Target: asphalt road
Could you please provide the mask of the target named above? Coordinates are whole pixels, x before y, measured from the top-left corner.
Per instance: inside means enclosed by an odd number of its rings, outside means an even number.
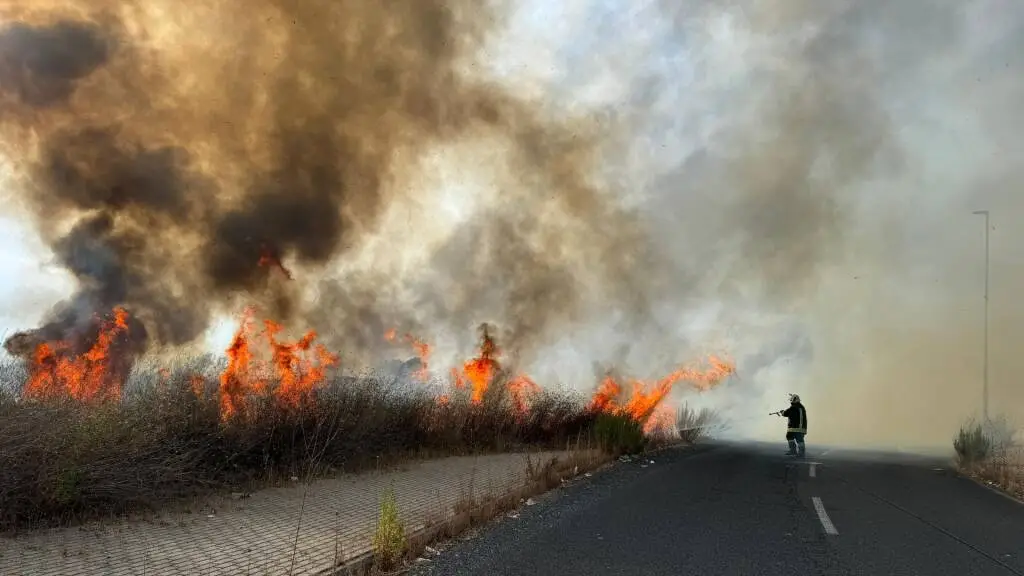
[[[1024,575],[1024,505],[952,473],[947,462],[904,456],[811,450],[803,463],[783,456],[784,446],[718,445],[688,451],[674,449],[651,456],[653,463],[619,463],[537,499],[535,505],[517,510],[518,517],[503,517],[469,537],[448,546],[411,572],[417,575],[722,575],[806,576],[819,574],[888,575]]]

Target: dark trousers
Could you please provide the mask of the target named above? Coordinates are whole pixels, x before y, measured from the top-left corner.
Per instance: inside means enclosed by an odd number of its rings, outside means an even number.
[[[805,446],[804,439],[806,433],[792,432],[787,432],[786,438],[789,446],[789,452],[801,456],[805,456]]]

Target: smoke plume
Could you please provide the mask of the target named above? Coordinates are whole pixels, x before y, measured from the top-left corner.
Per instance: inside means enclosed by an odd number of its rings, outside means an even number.
[[[415,185],[419,163],[436,148],[482,138],[506,149],[491,165],[508,165],[508,178],[501,182],[502,207],[465,226],[440,251],[438,267],[466,281],[463,294],[434,295],[433,313],[472,326],[491,303],[484,297],[492,285],[505,285],[499,317],[516,319],[508,327],[512,341],[525,346],[573,311],[580,289],[572,267],[576,257],[593,258],[589,267],[617,299],[634,265],[628,256],[643,248],[635,216],[617,207],[589,178],[599,135],[608,131],[597,118],[549,118],[543,105],[464,72],[489,37],[502,12],[478,2],[437,0],[393,3],[312,1],[247,3],[242,14],[232,2],[209,3],[196,15],[170,4],[94,1],[6,10],[10,23],[0,33],[3,138],[23,200],[61,264],[75,277],[80,291],[57,307],[40,330],[11,339],[8,351],[25,352],[21,342],[70,336],[119,304],[145,325],[139,347],[187,345],[203,333],[214,314],[240,303],[259,304],[265,314],[282,322],[316,326],[334,344],[358,353],[380,344],[385,321],[416,327],[418,301],[387,302],[383,295],[402,278],[351,274],[339,279],[328,276],[337,263],[349,262],[374,237],[388,208],[408,200],[431,203],[431,192]],[[535,210],[557,211],[557,221],[542,222]],[[417,231],[407,231],[404,242],[415,243]],[[470,250],[465,260],[451,252]]]
[[[1021,269],[1011,246],[1020,240],[1005,225],[1024,205],[1010,183],[1023,174],[1015,133],[1024,118],[1012,103],[1022,95],[1020,47],[1024,13],[1013,3],[980,0],[967,2],[780,2],[709,2],[693,8],[663,2],[632,13],[633,25],[646,33],[606,47],[613,67],[603,74],[615,80],[606,106],[629,110],[630,147],[644,151],[626,157],[622,169],[642,191],[636,202],[650,219],[655,244],[666,246],[679,295],[665,300],[663,316],[672,318],[680,338],[705,346],[722,343],[737,356],[739,378],[697,401],[724,410],[738,433],[778,438],[780,423],[764,414],[785,405],[787,392],[799,392],[810,408],[814,441],[888,446],[947,445],[957,425],[981,410],[984,223],[972,210],[992,209],[991,410],[1024,419],[1020,364],[1010,351],[1021,331],[1012,327],[1024,310],[1011,295]],[[621,18],[620,9],[594,6],[592,18]],[[575,70],[580,79],[603,71],[597,66]]]
[[[1024,10],[1010,0],[832,0],[665,2],[489,3],[464,0],[246,2],[214,1],[186,10],[170,2],[67,1],[5,4],[0,44],[0,135],[20,200],[62,266],[77,280],[78,292],[56,307],[40,329],[8,340],[8,349],[25,349],[25,341],[87,333],[93,315],[123,304],[142,325],[140,350],[193,343],[216,317],[253,302],[289,326],[315,328],[350,361],[381,355],[383,333],[395,325],[435,344],[432,365],[463,357],[476,346],[473,328],[486,321],[499,328],[498,341],[539,382],[588,388],[608,368],[645,378],[702,353],[728,351],[738,362],[738,376],[699,400],[728,412],[739,434],[776,435],[780,423],[764,416],[796,391],[810,408],[814,441],[879,444],[945,444],[956,425],[980,408],[983,223],[971,210],[992,210],[991,381],[993,411],[1024,406],[1018,379],[1024,366],[1013,351],[1024,313],[1012,294],[1021,269],[1013,248],[1021,243],[1009,222],[1023,204],[1012,186],[1021,176]]]

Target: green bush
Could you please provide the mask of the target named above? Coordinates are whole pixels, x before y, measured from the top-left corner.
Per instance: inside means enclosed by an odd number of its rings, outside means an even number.
[[[954,448],[957,454],[959,460],[962,465],[970,465],[982,462],[990,455],[991,443],[988,437],[985,433],[981,424],[968,424],[961,427],[957,435],[954,439]]]
[[[380,506],[378,522],[373,541],[375,563],[380,570],[391,570],[399,564],[406,549],[406,541],[404,527],[400,519],[395,496],[393,489],[389,489],[383,494]]]
[[[646,439],[641,422],[627,414],[612,414],[602,413],[597,416],[594,426],[594,432],[598,442],[605,451],[615,455],[628,454],[635,454],[641,452],[645,446]]]

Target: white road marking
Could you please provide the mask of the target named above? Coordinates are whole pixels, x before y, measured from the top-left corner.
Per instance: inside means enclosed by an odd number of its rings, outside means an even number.
[[[838,535],[838,532],[827,513],[820,498],[818,497],[812,497],[812,500],[819,519],[826,533],[830,535]]]
[[[831,450],[832,449],[828,449],[824,451],[820,454],[820,456],[824,456],[828,454]]]
[[[815,478],[816,476],[817,463],[811,463],[810,465],[809,474],[811,478]]]

